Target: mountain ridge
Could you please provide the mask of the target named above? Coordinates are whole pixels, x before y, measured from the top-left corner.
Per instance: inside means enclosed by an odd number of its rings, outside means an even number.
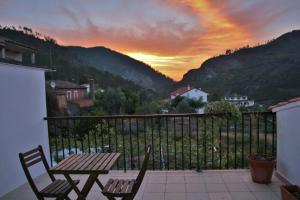
[[[211,58],[202,63],[199,68],[190,70],[184,75],[182,80],[178,84],[178,86],[189,85],[202,88],[211,94],[221,99],[224,95],[236,93],[246,95],[260,103],[265,105],[269,105],[285,99],[292,98],[300,95],[300,87],[297,83],[300,79],[300,30],[294,30],[284,34],[266,44],[255,47],[243,48],[227,55],[222,55]]]

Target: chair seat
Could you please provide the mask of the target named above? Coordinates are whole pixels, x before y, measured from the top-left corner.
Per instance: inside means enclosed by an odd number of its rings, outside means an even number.
[[[119,197],[123,197],[127,195],[131,195],[132,193],[133,187],[135,183],[135,179],[126,179],[128,180],[120,179],[109,179],[104,188],[102,192],[104,195],[108,196]]]
[[[56,180],[47,186],[43,189],[42,189],[40,193],[45,197],[56,197],[61,195],[65,195],[69,193],[72,189],[72,188],[68,181],[64,180],[63,180],[57,179],[59,180]],[[77,185],[79,182],[79,180],[74,180],[74,183]]]

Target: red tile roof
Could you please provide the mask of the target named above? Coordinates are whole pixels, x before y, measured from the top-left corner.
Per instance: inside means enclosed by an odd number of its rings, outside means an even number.
[[[289,100],[281,102],[278,103],[269,107],[269,109],[272,109],[286,105],[290,103],[296,102],[300,102],[300,97],[296,97],[298,98],[293,98]]]
[[[90,99],[82,99],[75,102],[78,103],[80,107],[89,107],[94,105],[94,101]]]
[[[194,88],[187,86],[187,87],[183,87],[179,88],[173,92],[172,91],[171,96],[177,96],[185,93]]]

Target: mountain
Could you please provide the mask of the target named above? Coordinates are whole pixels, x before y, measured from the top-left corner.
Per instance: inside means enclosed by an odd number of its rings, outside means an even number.
[[[83,48],[81,47],[67,47],[69,53],[73,55],[77,58],[79,62],[85,65],[92,66],[102,71],[106,71],[132,81],[144,87],[149,89],[158,90],[169,87],[173,84],[172,80],[164,75],[156,71],[148,65],[134,59],[130,57],[104,47]]]
[[[34,47],[38,49],[37,60],[38,65],[49,65],[50,46],[51,46],[52,62],[60,76],[66,76],[59,73],[65,72],[65,69],[68,68],[68,71],[74,71],[79,74],[85,71],[91,71],[95,72],[95,70],[105,76],[110,76],[117,77],[117,79],[122,79],[133,82],[134,84],[144,88],[153,90],[157,92],[163,92],[171,86],[174,82],[173,80],[155,70],[148,65],[142,62],[120,53],[104,47],[99,47],[85,48],[77,46],[63,46],[56,44],[55,40],[49,37],[45,36],[42,38],[39,33],[34,33],[31,29],[24,27],[21,31],[13,27],[5,27],[0,30],[0,35],[11,39]],[[68,74],[69,78],[73,78]],[[123,85],[121,81],[119,85]]]
[[[208,92],[211,96],[222,98],[226,95],[235,93],[243,95],[247,95],[252,99],[261,104],[266,105],[270,105],[277,102],[294,97],[300,96],[300,30],[295,30],[279,37],[263,45],[252,47],[243,48],[227,55],[218,56],[207,60],[197,69],[191,70],[185,74],[183,78],[178,84],[178,86],[188,85],[199,87]]]

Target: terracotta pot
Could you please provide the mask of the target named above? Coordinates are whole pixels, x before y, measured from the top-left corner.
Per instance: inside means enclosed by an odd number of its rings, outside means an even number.
[[[275,169],[276,162],[275,158],[273,156],[261,155],[252,155],[248,157],[252,179],[254,182],[258,183],[267,184],[271,183],[271,179],[273,174],[274,167]]]
[[[296,185],[285,185],[280,187],[281,191],[282,200],[300,200],[300,187]],[[296,192],[298,193],[298,197],[296,197],[294,193]]]

